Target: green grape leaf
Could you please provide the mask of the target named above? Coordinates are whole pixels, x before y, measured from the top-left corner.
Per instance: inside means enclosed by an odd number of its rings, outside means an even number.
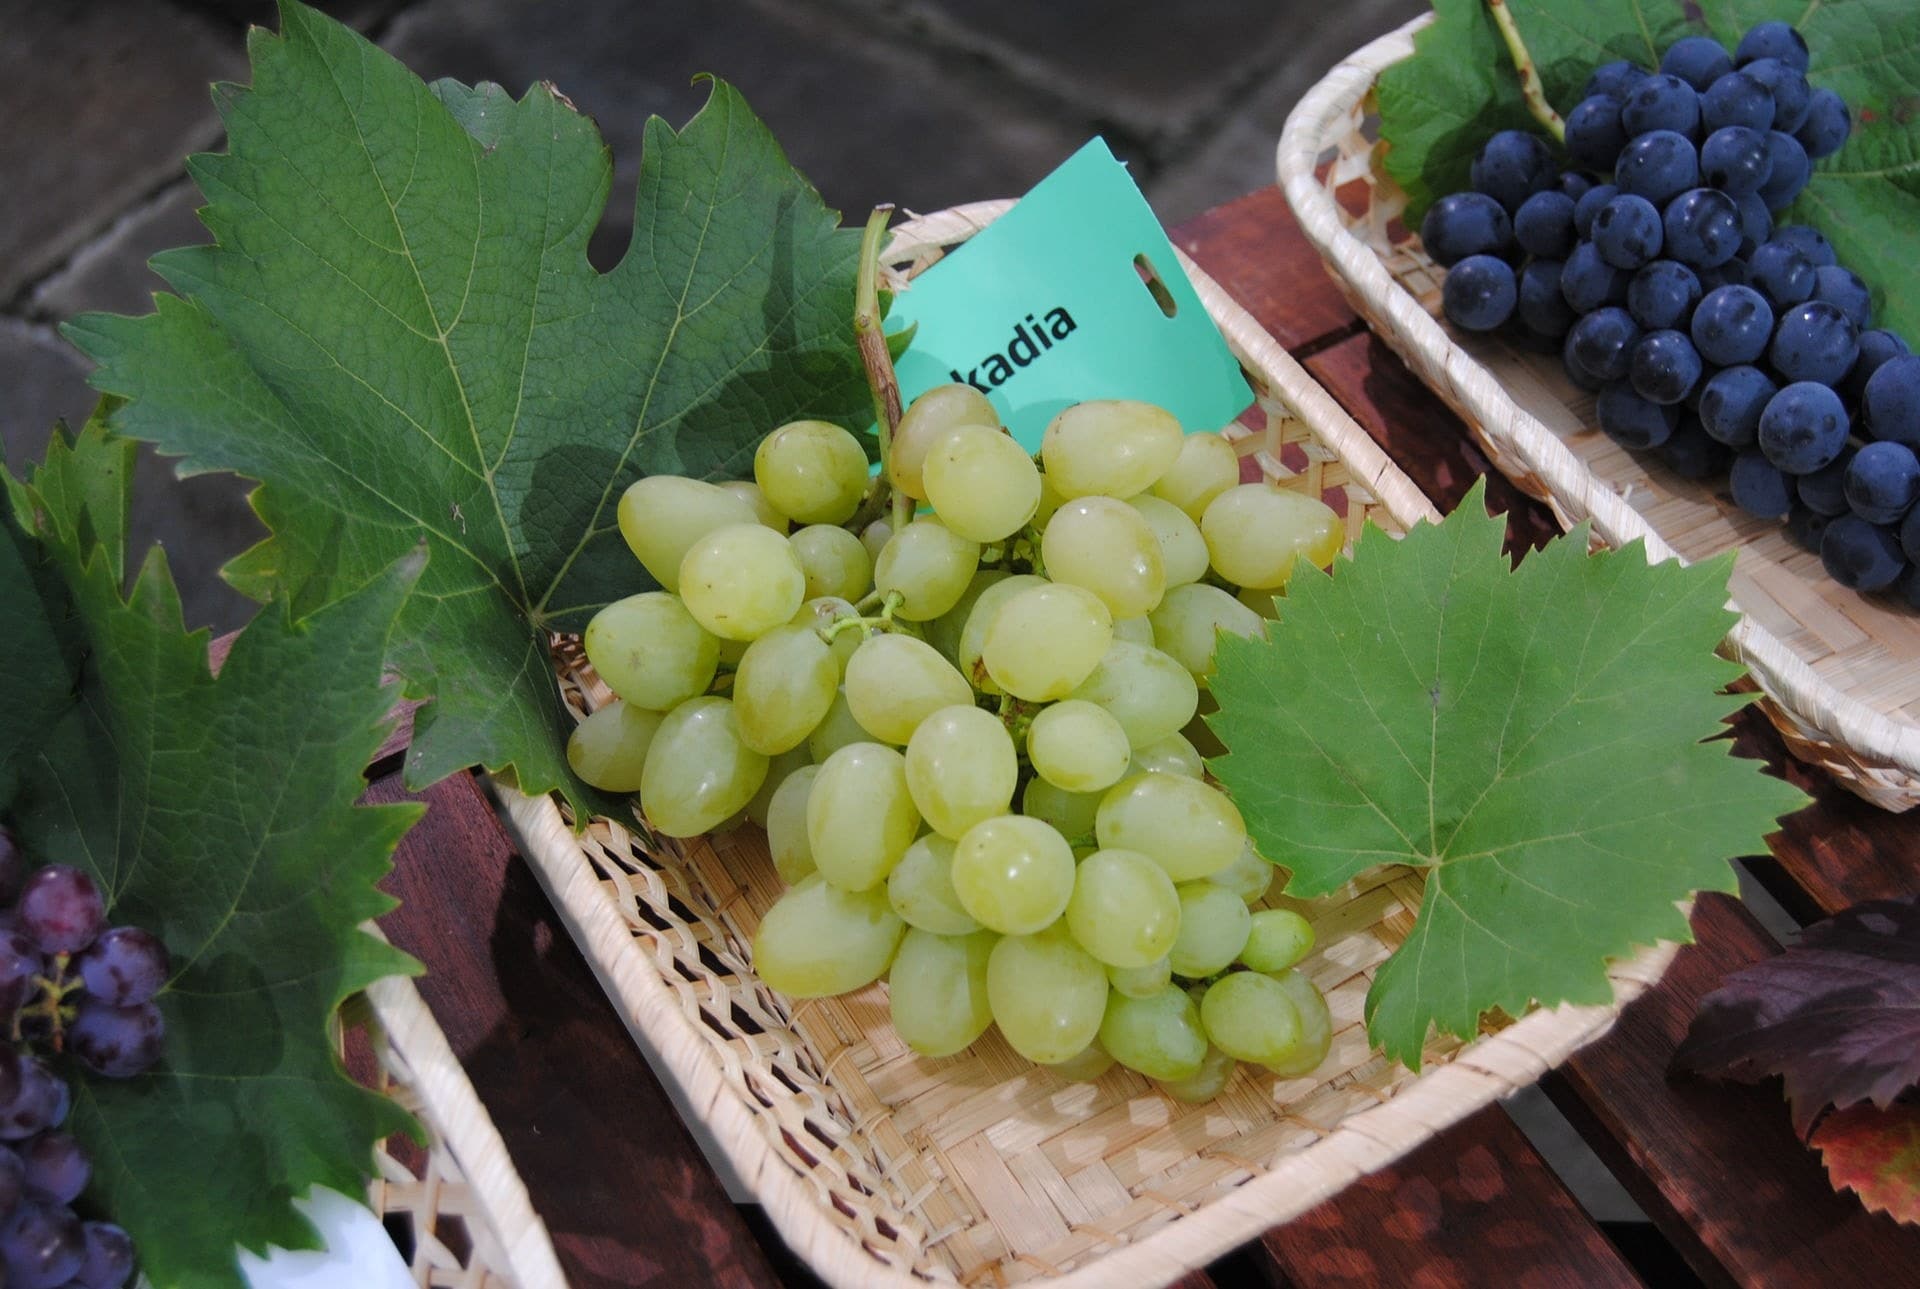
[[[153,1284],[215,1289],[243,1287],[234,1246],[318,1248],[317,1234],[289,1202],[316,1185],[362,1194],[377,1140],[412,1126],[399,1106],[349,1081],[332,1046],[330,1026],[343,999],[385,975],[418,970],[412,960],[359,928],[395,903],[374,888],[418,806],[354,807],[395,695],[382,682],[384,648],[425,555],[411,552],[349,594],[296,622],[284,604],[268,607],[236,640],[217,679],[210,673],[206,632],[186,632],[164,557],[155,549],[123,599],[124,525],[133,443],[108,436],[96,420],[72,442],[58,432],[31,481],[6,480],[12,511],[0,566],[10,592],[4,657],[31,663],[0,672],[0,712],[34,707],[42,721],[20,745],[1,806],[34,859],[78,865],[99,881],[113,922],[140,925],[162,937],[173,957],[172,977],[157,999],[168,1028],[162,1063],[130,1081],[95,1078],[62,1058],[75,1097],[69,1125],[94,1164],[87,1202],[128,1229]],[[17,555],[30,580],[11,581]]]
[[[1548,100],[1564,116],[1575,105],[1594,66],[1621,58],[1652,68],[1671,41],[1690,34],[1711,34],[1732,50],[1743,32],[1760,21],[1793,23],[1809,43],[1811,83],[1840,93],[1853,115],[1853,132],[1841,151],[1817,164],[1811,183],[1779,220],[1814,224],[1831,240],[1841,261],[1874,287],[1878,324],[1920,339],[1920,296],[1905,288],[1920,253],[1920,7],[1907,0],[1680,0],[1508,0],[1508,7],[1542,78]],[[1524,105],[1510,57],[1482,0],[1435,0],[1436,22],[1415,37],[1416,55],[1384,71],[1378,85],[1385,170],[1409,195],[1408,219],[1415,222],[1435,197],[1467,187],[1471,157],[1488,135],[1502,128],[1539,129]]]
[[[529,793],[563,788],[583,807],[595,800],[569,774],[546,632],[579,628],[598,606],[647,586],[614,523],[616,500],[635,477],[661,471],[716,478],[746,473],[757,441],[782,421],[807,416],[862,427],[872,419],[851,326],[859,233],[843,229],[732,87],[714,80],[707,105],[683,130],[647,123],[631,248],[607,275],[589,266],[585,246],[607,200],[612,164],[595,127],[547,84],[515,101],[496,86],[429,85],[345,26],[289,1],[279,34],[253,32],[251,87],[219,87],[230,151],[190,162],[216,245],[168,252],[154,266],[174,289],[147,318],[81,317],[66,333],[100,364],[94,384],[127,400],[112,425],[182,458],[183,470],[226,469],[264,482],[255,504],[274,535],[228,568],[228,577],[255,597],[288,596],[301,614],[373,580],[424,536],[433,555],[404,612],[392,659],[411,697],[432,699],[416,718],[407,776],[417,786],[474,763],[510,772]]]
[[[1381,864],[1427,869],[1423,903],[1411,933],[1376,975],[1365,1005],[1370,1035],[1387,1053],[1417,1068],[1429,1028],[1469,1037],[1483,1012],[1609,1000],[1605,963],[1655,941],[1689,938],[1683,903],[1696,890],[1733,890],[1730,856],[1765,850],[1762,838],[1806,797],[1712,738],[1745,697],[1722,692],[1741,670],[1713,653],[1735,617],[1725,606],[1731,560],[1649,566],[1639,545],[1588,555],[1584,526],[1511,567],[1501,550],[1504,521],[1486,514],[1480,483],[1447,519],[1395,539],[1370,526],[1330,577],[1315,570],[1296,577],[1265,640],[1220,637],[1210,726],[1228,751],[1209,765],[1240,807],[1259,852],[1290,871],[1289,894],[1324,896]]]

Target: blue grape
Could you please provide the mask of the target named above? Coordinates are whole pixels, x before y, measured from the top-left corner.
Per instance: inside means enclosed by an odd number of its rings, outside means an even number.
[[[1729,126],[1714,131],[1708,135],[1700,150],[1700,167],[1705,183],[1736,197],[1757,193],[1770,175],[1772,162],[1767,133],[1743,126]]]
[[[29,1189],[60,1204],[69,1204],[83,1192],[91,1174],[91,1166],[77,1140],[65,1131],[51,1130],[22,1143],[18,1149],[24,1164],[24,1180]]]
[[[1876,525],[1856,515],[1849,514],[1834,518],[1825,530],[1821,545],[1822,562],[1830,577],[1844,586],[1865,592],[1877,591],[1889,587],[1906,571],[1907,565],[1899,542],[1892,529]]]
[[[67,865],[53,864],[34,871],[24,884],[17,907],[21,928],[45,954],[77,952],[91,943],[105,924],[105,905],[97,887],[88,875]]]
[[[1660,446],[1668,440],[1678,423],[1678,410],[1671,406],[1657,404],[1642,397],[1627,382],[1615,381],[1601,389],[1596,400],[1596,415],[1601,429],[1614,441],[1632,450],[1644,450]]]
[[[66,1035],[72,1051],[93,1072],[109,1078],[129,1078],[145,1071],[158,1061],[163,1049],[165,1027],[160,1012],[151,1001],[120,1008],[90,997],[82,1001]]]
[[[1734,62],[1737,67],[1742,67],[1758,59],[1769,58],[1778,60],[1805,73],[1810,64],[1810,55],[1805,40],[1792,25],[1781,21],[1770,21],[1757,24],[1743,35],[1736,48]]]
[[[1860,448],[1845,471],[1844,488],[1847,505],[1854,514],[1874,524],[1896,524],[1920,499],[1920,460],[1907,445],[1889,441],[1874,441]]]
[[[1859,340],[1860,354],[1842,385],[1843,396],[1856,405],[1863,401],[1867,382],[1880,366],[1894,358],[1907,355],[1910,351],[1904,341],[1895,333],[1882,329],[1862,331]]]
[[[1758,446],[1770,462],[1787,474],[1804,475],[1823,468],[1838,457],[1846,444],[1849,426],[1847,414],[1837,395],[1826,385],[1804,381],[1786,385],[1768,403],[1761,416],[1757,436]]]
[[[89,1221],[84,1224],[85,1261],[76,1278],[85,1289],[120,1289],[132,1275],[134,1252],[132,1241],[123,1229],[110,1223]]]
[[[1810,509],[1830,518],[1846,513],[1849,508],[1845,488],[1846,470],[1858,451],[1849,443],[1832,462],[1818,470],[1797,477],[1796,486],[1800,501]]]
[[[1552,187],[1561,171],[1546,143],[1538,136],[1524,131],[1503,130],[1491,136],[1473,161],[1470,172],[1472,188],[1494,198],[1511,215],[1529,195]]]
[[[1910,560],[1920,563],[1920,508],[1910,511],[1900,527],[1899,536],[1903,551]]]
[[[0,1254],[5,1255],[6,1283],[19,1289],[56,1289],[67,1284],[81,1269],[85,1255],[85,1236],[80,1222],[65,1206],[38,1198],[26,1198],[0,1232]]]
[[[1658,257],[1663,246],[1663,226],[1660,212],[1651,201],[1635,195],[1621,195],[1612,199],[1597,214],[1592,226],[1591,241],[1603,259],[1616,268],[1634,270]]]
[[[122,926],[105,931],[79,958],[77,964],[86,989],[95,997],[117,1006],[127,1006],[147,1001],[165,984],[169,969],[169,954],[157,936],[138,927]]]
[[[1837,152],[1844,144],[1850,133],[1851,121],[1850,110],[1835,90],[1820,88],[1813,91],[1806,120],[1793,132],[1811,159],[1818,160]]]
[[[1570,159],[1577,165],[1600,171],[1611,171],[1629,136],[1621,120],[1621,101],[1607,95],[1597,94],[1584,99],[1566,116],[1564,142]]]
[[[1698,131],[1701,114],[1698,91],[1679,76],[1661,73],[1649,76],[1635,85],[1621,108],[1621,122],[1629,136],[1637,136],[1656,130],[1668,130],[1690,136]]]
[[[1562,366],[1569,379],[1579,388],[1590,393],[1597,393],[1607,383],[1596,378],[1583,368],[1573,350],[1571,329],[1562,344]]]
[[[1831,521],[1832,516],[1822,514],[1802,504],[1796,503],[1790,511],[1786,523],[1790,537],[1803,548],[1818,555],[1825,530]]]
[[[1742,221],[1742,243],[1737,257],[1748,257],[1761,245],[1770,239],[1773,230],[1772,213],[1757,193],[1736,198]]]
[[[1485,254],[1469,256],[1449,270],[1442,289],[1443,311],[1455,325],[1470,331],[1490,331],[1505,323],[1512,316],[1517,300],[1517,285],[1512,267],[1504,260]]]
[[[1709,290],[1696,307],[1690,326],[1690,333],[1702,357],[1717,366],[1733,366],[1755,362],[1764,352],[1773,330],[1774,314],[1764,298],[1750,287],[1729,285]]]
[[[1811,299],[1817,283],[1814,267],[1796,246],[1783,240],[1773,239],[1757,247],[1748,258],[1749,283],[1766,297],[1770,306],[1777,312]]]
[[[1757,193],[1770,210],[1779,210],[1788,206],[1804,187],[1811,175],[1811,164],[1799,142],[1790,135],[1774,130],[1767,135],[1770,164],[1769,176]]]
[[[1761,370],[1748,364],[1722,368],[1704,383],[1698,405],[1698,412],[1705,432],[1718,441],[1734,448],[1747,448],[1755,443],[1762,411],[1777,391],[1775,383]]]
[[[1610,184],[1596,184],[1576,200],[1574,219],[1576,233],[1582,238],[1590,237],[1591,226],[1600,209],[1618,193],[1617,186]]]
[[[1587,314],[1606,305],[1621,303],[1627,298],[1629,277],[1605,261],[1591,242],[1580,242],[1573,250],[1563,265],[1560,281],[1563,297],[1576,313]]]
[[[1679,404],[1691,394],[1701,379],[1703,366],[1696,348],[1685,334],[1676,330],[1660,330],[1645,334],[1635,345],[1630,358],[1629,379],[1635,391],[1650,402],[1662,405]]]
[[[1628,286],[1627,305],[1630,314],[1640,326],[1650,331],[1685,326],[1703,293],[1700,281],[1692,269],[1676,261],[1663,259],[1650,262],[1635,273]]]
[[[1724,264],[1696,271],[1702,285],[1703,295],[1725,286],[1749,286],[1749,270],[1745,262],[1737,257]]]
[[[1663,205],[1682,192],[1700,185],[1698,154],[1694,144],[1686,135],[1670,130],[1654,130],[1631,139],[1621,153],[1615,165],[1615,183],[1621,193],[1640,196],[1658,205]]]
[[[1891,590],[1910,608],[1920,610],[1920,568],[1910,564],[1897,579]]]
[[[1848,269],[1836,265],[1821,267],[1815,270],[1817,282],[1811,298],[1835,304],[1858,329],[1866,330],[1872,323],[1872,303],[1869,289],[1860,277]]]
[[[1434,202],[1422,220],[1421,238],[1429,256],[1443,267],[1450,267],[1471,255],[1500,253],[1509,245],[1512,235],[1511,222],[1506,210],[1492,198],[1478,192],[1462,192],[1447,195]]]
[[[1701,95],[1702,127],[1709,134],[1728,127],[1742,127],[1764,132],[1772,128],[1775,112],[1772,91],[1756,80],[1736,70],[1720,78]]]
[[[45,1064],[35,1057],[21,1057],[15,1095],[0,1107],[0,1140],[19,1141],[64,1122],[71,1103],[70,1089]]]
[[[14,931],[0,933],[0,1018],[11,1016],[34,992],[34,979],[46,973],[46,963],[38,949],[26,935]]]
[[[1792,487],[1786,476],[1756,449],[1739,452],[1730,466],[1730,492],[1737,506],[1751,514],[1768,519],[1783,519],[1790,513],[1792,501]]]
[[[1805,67],[1796,68],[1775,58],[1761,58],[1742,65],[1740,69],[1742,73],[1758,81],[1771,91],[1775,105],[1775,118],[1771,129],[1789,134],[1800,128],[1807,118],[1811,104],[1812,90],[1805,76]]]
[[[1659,449],[1661,460],[1676,474],[1683,478],[1696,481],[1718,476],[1726,470],[1732,456],[1731,451],[1705,434],[1697,417],[1683,413],[1669,438]]]
[[[25,1165],[17,1153],[9,1149],[0,1149],[0,1223],[4,1221],[17,1207],[26,1192]]]
[[[1862,401],[1862,411],[1868,432],[1877,439],[1901,443],[1920,451],[1920,356],[1902,354],[1883,362],[1865,382]]]
[[[1733,258],[1741,243],[1742,231],[1740,213],[1734,199],[1726,193],[1710,188],[1696,188],[1681,194],[1666,205],[1663,217],[1665,251],[1670,257],[1697,268],[1710,268]]]
[[[1557,339],[1564,336],[1577,317],[1562,295],[1561,279],[1563,266],[1559,260],[1536,259],[1529,262],[1521,272],[1518,280],[1516,314],[1524,326],[1536,335],[1550,339]]]
[[[1679,78],[1698,91],[1705,91],[1720,77],[1733,71],[1732,58],[1718,41],[1706,36],[1687,36],[1676,41],[1669,47],[1660,64],[1660,72]]]
[[[1582,93],[1582,98],[1603,95],[1623,102],[1635,85],[1649,76],[1646,70],[1627,60],[1617,60],[1599,66],[1591,74]]]
[[[1817,230],[1807,225],[1781,225],[1775,231],[1772,238],[1792,244],[1817,268],[1837,264],[1837,256],[1829,241]]]
[[[1769,354],[1772,366],[1789,381],[1836,385],[1843,380],[1858,356],[1858,329],[1837,305],[1815,299],[1795,306],[1781,314]]]
[[[1595,186],[1598,180],[1577,170],[1567,170],[1562,173],[1553,191],[1559,191],[1577,203],[1579,199]]]
[[[1578,320],[1569,333],[1569,345],[1582,370],[1592,377],[1604,381],[1623,381],[1629,376],[1632,350],[1640,337],[1640,330],[1626,311],[1615,305],[1594,310]]]
[[[1563,259],[1571,250],[1576,240],[1574,217],[1575,201],[1559,191],[1544,191],[1532,195],[1523,202],[1512,220],[1514,240],[1528,254],[1545,259]]]

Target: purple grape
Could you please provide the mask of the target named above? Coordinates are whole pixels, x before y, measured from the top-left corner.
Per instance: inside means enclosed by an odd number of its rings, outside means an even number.
[[[80,870],[64,865],[50,865],[34,872],[27,880],[19,900],[20,926],[46,954],[73,953],[88,947],[103,929],[106,919],[104,902],[94,881]]]
[[[15,1149],[24,1163],[24,1177],[26,1186],[40,1195],[68,1205],[83,1192],[91,1175],[91,1164],[77,1140],[63,1131],[53,1130],[37,1135]]]
[[[86,988],[93,996],[116,1006],[129,1006],[147,1001],[166,983],[170,962],[166,948],[157,936],[138,927],[122,926],[106,930],[79,958],[78,967]]]
[[[0,1018],[11,1017],[33,994],[35,977],[44,975],[47,966],[38,949],[28,937],[16,931],[0,933]]]
[[[69,1045],[80,1060],[96,1073],[112,1078],[130,1078],[150,1068],[160,1057],[164,1038],[164,1022],[158,1009],[151,1001],[120,1008],[92,998],[82,1002],[67,1035]]]
[[[1909,567],[1893,529],[1871,523],[1856,515],[1848,514],[1833,519],[1823,533],[1821,551],[1822,562],[1830,577],[1844,586],[1866,592],[1882,590],[1894,584]]]
[[[0,903],[12,904],[16,899],[27,874],[28,865],[24,854],[13,831],[5,826],[0,826]]]
[[[26,1191],[25,1166],[19,1155],[10,1149],[0,1148],[0,1222],[4,1220],[14,1212]]]
[[[132,1275],[134,1251],[131,1239],[123,1229],[111,1223],[92,1221],[84,1224],[84,1262],[76,1278],[83,1289],[120,1289]]]
[[[18,1141],[59,1125],[65,1118],[72,1102],[68,1085],[37,1058],[28,1056],[20,1059],[20,1070],[16,1094],[10,1101],[0,1105],[0,1140]]]
[[[85,1232],[78,1219],[66,1207],[31,1197],[24,1200],[0,1234],[0,1255],[4,1256],[9,1289],[55,1289],[73,1279],[85,1261]]]

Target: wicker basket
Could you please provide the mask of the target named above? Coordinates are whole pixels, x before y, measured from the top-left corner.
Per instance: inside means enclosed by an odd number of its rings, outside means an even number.
[[[1207,1106],[1180,1106],[1122,1067],[1091,1084],[1069,1084],[1017,1057],[993,1031],[954,1058],[916,1056],[890,1030],[884,984],[838,998],[791,1002],[754,978],[747,949],[758,920],[781,891],[761,833],[751,828],[688,843],[656,842],[603,818],[576,836],[558,803],[499,788],[538,874],[635,1036],[667,1067],[793,1250],[833,1285],[1004,1284],[1046,1279],[1086,1289],[1163,1284],[1304,1211],[1477,1109],[1526,1084],[1609,1027],[1617,1011],[1663,972],[1674,947],[1659,945],[1614,968],[1616,1005],[1537,1011],[1469,1044],[1435,1041],[1419,1077],[1372,1052],[1360,1020],[1364,996],[1377,967],[1404,938],[1421,899],[1422,876],[1404,869],[1378,869],[1335,896],[1307,903],[1271,895],[1268,903],[1301,910],[1316,927],[1317,950],[1301,967],[1327,995],[1336,1030],[1330,1057],[1311,1077],[1281,1080],[1243,1065],[1223,1094]],[[1228,430],[1248,469],[1325,498],[1356,532],[1365,520],[1397,533],[1435,511],[1379,449],[1254,321],[1183,257],[1185,267],[1258,393],[1257,406]],[[887,258],[909,278],[1007,208],[996,202],[947,211],[903,226]],[[560,644],[564,691],[581,714],[609,697],[570,642]]]
[[[1431,19],[1423,17],[1364,47],[1332,70],[1295,106],[1278,144],[1278,174],[1288,202],[1354,308],[1470,426],[1497,467],[1525,491],[1549,504],[1565,526],[1590,518],[1599,537],[1616,546],[1642,538],[1651,557],[1696,560],[1737,548],[1731,598],[1743,616],[1728,637],[1726,651],[1748,667],[1764,694],[1761,704],[1795,755],[1826,770],[1865,799],[1896,813],[1920,804],[1920,616],[1848,591],[1824,575],[1818,557],[1796,546],[1783,526],[1744,514],[1719,487],[1682,480],[1659,464],[1620,449],[1595,427],[1592,397],[1571,385],[1554,358],[1518,352],[1499,341],[1455,332],[1437,321],[1442,274],[1400,220],[1405,195],[1374,166],[1375,140],[1369,112],[1372,89],[1382,69],[1413,54],[1413,34]]]

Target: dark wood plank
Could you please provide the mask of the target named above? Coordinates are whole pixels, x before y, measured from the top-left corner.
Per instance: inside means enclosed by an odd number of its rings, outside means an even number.
[[[1297,353],[1357,331],[1363,325],[1340,294],[1318,254],[1294,220],[1278,187],[1267,187],[1204,213],[1170,230],[1171,239],[1250,312],[1284,348]]]
[[[763,1286],[778,1283],[767,1259],[731,1203],[472,776],[459,774],[417,795],[405,791],[395,771],[369,786],[368,801],[425,800],[430,809],[401,842],[387,887],[403,904],[380,921],[389,938],[427,965],[420,988],[503,1138],[575,1289],[637,1285]]]

